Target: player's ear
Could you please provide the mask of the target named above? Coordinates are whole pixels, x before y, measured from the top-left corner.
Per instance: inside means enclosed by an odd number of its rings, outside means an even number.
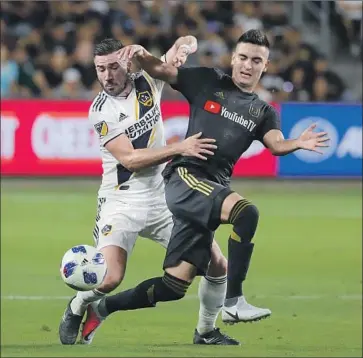
[[[236,53],[234,52],[233,51],[231,58],[231,66],[233,66],[235,62]]]
[[[131,61],[128,61],[127,64],[127,72],[129,73],[133,73],[137,72],[141,70],[141,68],[138,63],[135,59],[131,59]]]
[[[264,72],[266,72],[268,68],[268,66],[270,62],[270,60],[267,60],[266,65],[265,63],[265,67],[263,71]]]

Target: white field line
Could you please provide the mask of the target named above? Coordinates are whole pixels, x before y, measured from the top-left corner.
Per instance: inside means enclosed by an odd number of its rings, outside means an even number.
[[[334,296],[328,295],[292,295],[288,296],[278,295],[257,295],[252,298],[265,299],[272,298],[284,300],[315,300],[324,299],[331,298],[329,299],[348,300],[362,300],[362,294],[350,294],[346,295],[338,295]],[[52,301],[59,300],[68,300],[73,296],[50,296],[16,295],[1,295],[1,300],[37,301],[44,301],[48,300]],[[196,299],[199,297],[196,295],[187,295],[184,299]]]

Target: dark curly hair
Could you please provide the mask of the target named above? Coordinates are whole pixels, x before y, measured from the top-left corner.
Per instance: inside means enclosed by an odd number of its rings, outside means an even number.
[[[123,48],[124,47],[121,41],[111,38],[106,38],[99,43],[95,45],[94,50],[94,56],[104,56],[110,54]]]

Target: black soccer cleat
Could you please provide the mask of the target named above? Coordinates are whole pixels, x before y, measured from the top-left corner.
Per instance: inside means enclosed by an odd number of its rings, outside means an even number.
[[[80,327],[82,320],[82,316],[76,315],[72,312],[70,305],[74,297],[73,297],[68,304],[66,309],[62,317],[59,327],[59,336],[60,340],[63,345],[72,345],[76,343],[77,338]]]
[[[208,345],[240,345],[240,342],[236,340],[221,332],[219,328],[214,328],[214,330],[210,332],[206,333],[202,335],[195,329],[193,341],[193,344]]]

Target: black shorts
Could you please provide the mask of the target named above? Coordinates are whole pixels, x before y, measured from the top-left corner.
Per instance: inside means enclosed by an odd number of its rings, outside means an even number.
[[[220,224],[221,209],[224,199],[233,191],[229,188],[208,180],[202,175],[195,170],[183,167],[177,167],[165,182],[165,195],[167,204],[174,217],[174,225],[167,250],[163,268],[176,266],[180,260],[193,264],[197,269],[197,275],[205,275],[211,258],[211,248],[214,232]]]

